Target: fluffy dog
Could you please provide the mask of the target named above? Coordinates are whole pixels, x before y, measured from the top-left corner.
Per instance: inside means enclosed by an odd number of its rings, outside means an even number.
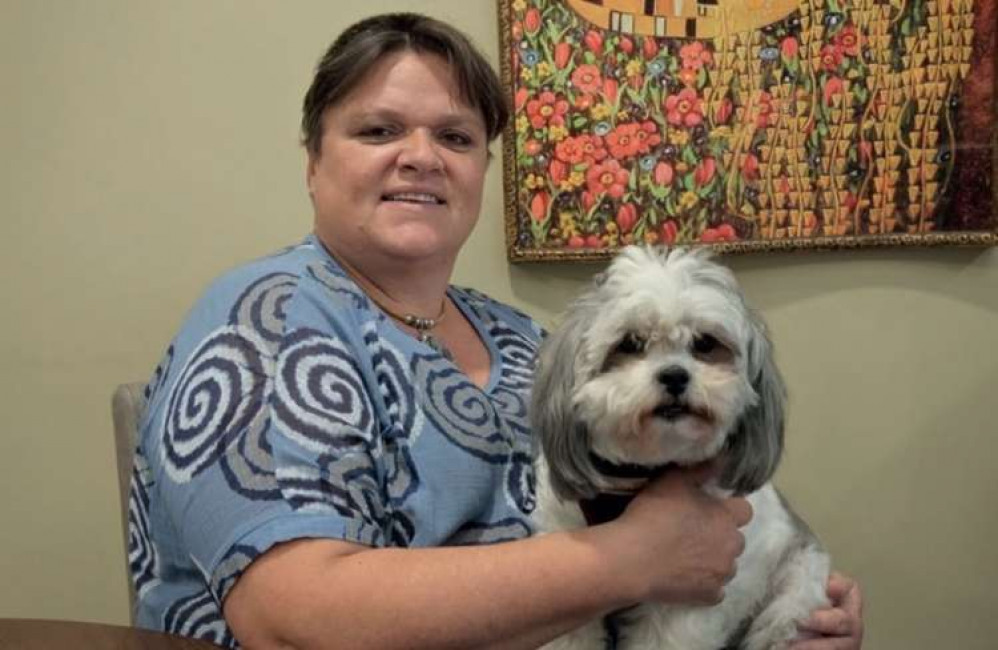
[[[540,353],[532,402],[532,425],[542,448],[537,461],[538,501],[535,519],[540,531],[575,529],[615,516],[599,512],[608,506],[621,511],[627,503],[614,495],[633,493],[649,477],[674,466],[690,465],[721,456],[723,469],[716,484],[704,487],[717,495],[745,494],[755,512],[744,531],[746,546],[721,604],[711,607],[675,606],[647,603],[590,623],[545,647],[577,650],[632,649],[717,650],[727,647],[754,650],[781,648],[798,634],[796,623],[828,602],[825,592],[830,559],[806,525],[792,513],[769,481],[782,455],[785,391],[762,321],[750,310],[731,272],[702,253],[678,249],[667,252],[629,246],[620,253],[602,275],[570,307],[562,325],[550,334]]]

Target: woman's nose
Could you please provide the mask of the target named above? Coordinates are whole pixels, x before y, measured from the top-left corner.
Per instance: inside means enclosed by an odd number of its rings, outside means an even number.
[[[424,131],[416,129],[403,140],[403,146],[399,156],[399,163],[401,167],[423,172],[432,171],[437,171],[443,168],[443,161],[439,154],[432,136]]]

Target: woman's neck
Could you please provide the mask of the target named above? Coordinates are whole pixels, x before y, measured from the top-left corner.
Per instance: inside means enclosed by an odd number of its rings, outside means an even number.
[[[362,260],[350,259],[324,245],[327,251],[366,294],[378,304],[392,312],[433,319],[439,315],[445,300],[452,268],[439,264],[384,263],[377,259],[369,257]]]

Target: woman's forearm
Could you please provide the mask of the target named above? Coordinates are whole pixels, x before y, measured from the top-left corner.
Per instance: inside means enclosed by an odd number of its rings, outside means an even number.
[[[225,603],[226,619],[245,648],[283,647],[307,650],[333,648],[504,648],[533,648],[591,619],[639,600],[641,591],[639,580],[624,580],[604,548],[607,531],[598,527],[576,532],[558,533],[497,545],[416,549],[369,549],[336,541],[306,540],[279,546],[256,561],[239,580]]]

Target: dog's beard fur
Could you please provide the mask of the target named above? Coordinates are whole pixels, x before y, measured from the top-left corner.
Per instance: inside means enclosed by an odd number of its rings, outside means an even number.
[[[643,607],[634,619],[656,622],[632,627],[635,636],[621,648],[717,649],[732,641],[731,632],[741,629],[744,648],[777,648],[796,631],[795,621],[826,602],[823,589],[829,560],[804,524],[789,510],[768,483],[779,462],[783,446],[785,391],[763,323],[749,308],[732,274],[703,253],[680,250],[664,253],[630,246],[622,251],[606,271],[570,307],[561,326],[554,330],[542,346],[535,378],[531,420],[542,451],[538,464],[538,508],[534,519],[543,531],[584,525],[579,504],[601,493],[635,489],[642,481],[605,472],[604,460],[623,466],[689,465],[720,456],[722,469],[715,490],[747,494],[756,513],[746,532],[747,550],[739,561],[739,574],[730,587],[741,595],[715,608]],[[601,626],[592,624],[552,644],[552,648],[600,647]],[[690,617],[677,626],[671,623],[680,617]]]

